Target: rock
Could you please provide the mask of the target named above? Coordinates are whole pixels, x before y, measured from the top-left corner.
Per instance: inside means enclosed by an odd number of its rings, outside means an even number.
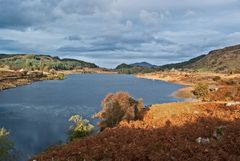
[[[240,102],[229,102],[225,104],[225,106],[230,107],[231,106],[240,105]]]
[[[212,92],[216,92],[220,89],[216,87],[214,88],[213,88],[208,89]]]
[[[210,143],[210,139],[208,138],[206,138],[198,137],[196,140],[197,143],[200,144],[206,144]]]
[[[199,111],[194,111],[193,114],[199,114]]]
[[[26,76],[28,72],[28,71],[22,68],[22,69],[19,70],[20,73],[24,76]]]

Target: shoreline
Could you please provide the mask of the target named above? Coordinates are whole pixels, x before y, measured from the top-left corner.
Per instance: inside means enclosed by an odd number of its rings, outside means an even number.
[[[30,85],[31,84],[38,81],[53,80],[60,80],[63,78],[59,78],[59,74],[65,74],[63,75],[74,74],[114,74],[117,72],[104,71],[101,69],[97,70],[94,68],[95,69],[75,70],[56,71],[54,72],[56,73],[52,74],[48,72],[36,71],[29,72],[32,73],[42,73],[41,76],[33,76],[33,77],[26,74],[22,74],[22,72],[12,70],[2,69],[0,67],[0,92],[6,90],[19,87],[20,86]]]
[[[185,87],[183,87],[179,89],[178,89],[169,95],[176,98],[181,98],[185,99],[184,102],[191,100],[194,101],[195,99],[193,93],[192,95],[192,91],[194,88],[192,84],[189,84],[185,82],[171,81],[161,78],[157,78],[146,76],[146,74],[142,75],[143,74],[135,74],[137,75],[133,75],[137,78],[147,79],[152,80],[157,80],[169,83],[174,83],[179,85],[183,85]]]
[[[6,71],[0,70],[1,75],[0,78],[0,92],[6,90],[19,87],[20,86],[30,85],[31,84],[38,81],[51,80],[60,80],[64,79],[64,76],[63,76],[59,73],[52,74],[44,72],[37,71],[33,71],[28,73],[25,73],[17,71],[10,70]]]
[[[162,72],[156,72],[152,73],[140,74],[135,75],[136,77],[141,78],[155,80],[160,80],[165,82],[174,83],[182,85],[184,85],[184,87],[179,89],[172,93],[171,97],[172,96],[179,98],[194,99],[194,96],[192,92],[195,88],[197,86],[201,84],[204,85],[208,86],[209,91],[207,95],[209,102],[223,101],[227,102],[232,101],[240,101],[240,97],[235,93],[239,93],[237,91],[240,84],[240,74],[226,74],[222,73],[204,72],[194,72],[172,71],[164,71]],[[233,92],[236,96],[228,94],[231,93]]]

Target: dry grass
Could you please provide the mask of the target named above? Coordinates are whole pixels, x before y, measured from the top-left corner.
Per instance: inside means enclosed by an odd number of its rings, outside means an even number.
[[[121,122],[119,126],[111,129],[107,129],[95,136],[84,138],[63,146],[59,146],[34,158],[40,161],[60,160],[79,161],[84,160],[88,161],[97,160],[115,160],[119,161],[126,160],[154,160],[160,160],[167,161],[171,160],[176,161],[209,160],[221,160],[238,161],[240,158],[240,130],[240,106],[227,107],[222,104],[214,103],[193,103],[186,102],[182,103],[172,103],[152,106],[146,114],[142,121]],[[215,129],[220,125],[224,126],[223,134],[219,141],[211,137]],[[195,140],[199,137],[206,137],[210,139],[209,143],[204,145],[198,144]]]

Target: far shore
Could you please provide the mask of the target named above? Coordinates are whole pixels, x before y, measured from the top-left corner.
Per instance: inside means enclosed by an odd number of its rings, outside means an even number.
[[[64,79],[64,76],[59,77],[59,75],[64,74],[64,75],[73,74],[84,74],[88,73],[93,74],[116,74],[116,72],[110,71],[100,68],[86,68],[75,70],[71,70],[51,71],[46,72],[40,71],[34,71],[16,70],[12,70],[5,68],[0,68],[0,91],[3,90],[14,88],[21,86],[28,85],[36,81],[51,80],[55,80]]]
[[[222,81],[228,81],[236,78],[240,78],[240,74],[225,74],[221,73],[205,72],[197,72],[193,73],[178,71],[170,71],[166,72],[162,71],[164,72],[158,72],[142,74],[136,74],[135,76],[139,78],[149,79],[154,80],[160,80],[162,81],[184,85],[184,87],[179,89],[173,93],[172,94],[173,97],[179,98],[194,99],[194,94],[193,96],[192,92],[197,84],[201,83],[209,85],[209,88],[213,89],[214,88],[224,87],[224,85],[223,85],[218,82],[213,80],[214,77],[220,77]]]

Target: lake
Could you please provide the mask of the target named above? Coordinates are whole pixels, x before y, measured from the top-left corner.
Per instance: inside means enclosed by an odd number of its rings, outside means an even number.
[[[15,147],[18,153],[19,161],[25,160],[34,154],[41,152],[51,145],[59,143],[65,142],[67,138],[66,134],[69,124],[68,119],[71,115],[78,114],[89,120],[92,124],[96,124],[97,120],[91,118],[92,115],[101,110],[101,101],[109,92],[126,91],[135,98],[143,98],[144,104],[149,105],[155,103],[162,103],[178,101],[182,101],[182,99],[174,98],[170,96],[171,93],[182,87],[181,85],[151,80],[136,78],[131,75],[105,74],[73,74],[71,75],[67,75],[65,80],[59,81],[44,81],[32,83],[31,85],[23,86],[3,91],[0,92],[0,127],[4,127],[9,130],[11,134],[10,138],[15,142]]]

